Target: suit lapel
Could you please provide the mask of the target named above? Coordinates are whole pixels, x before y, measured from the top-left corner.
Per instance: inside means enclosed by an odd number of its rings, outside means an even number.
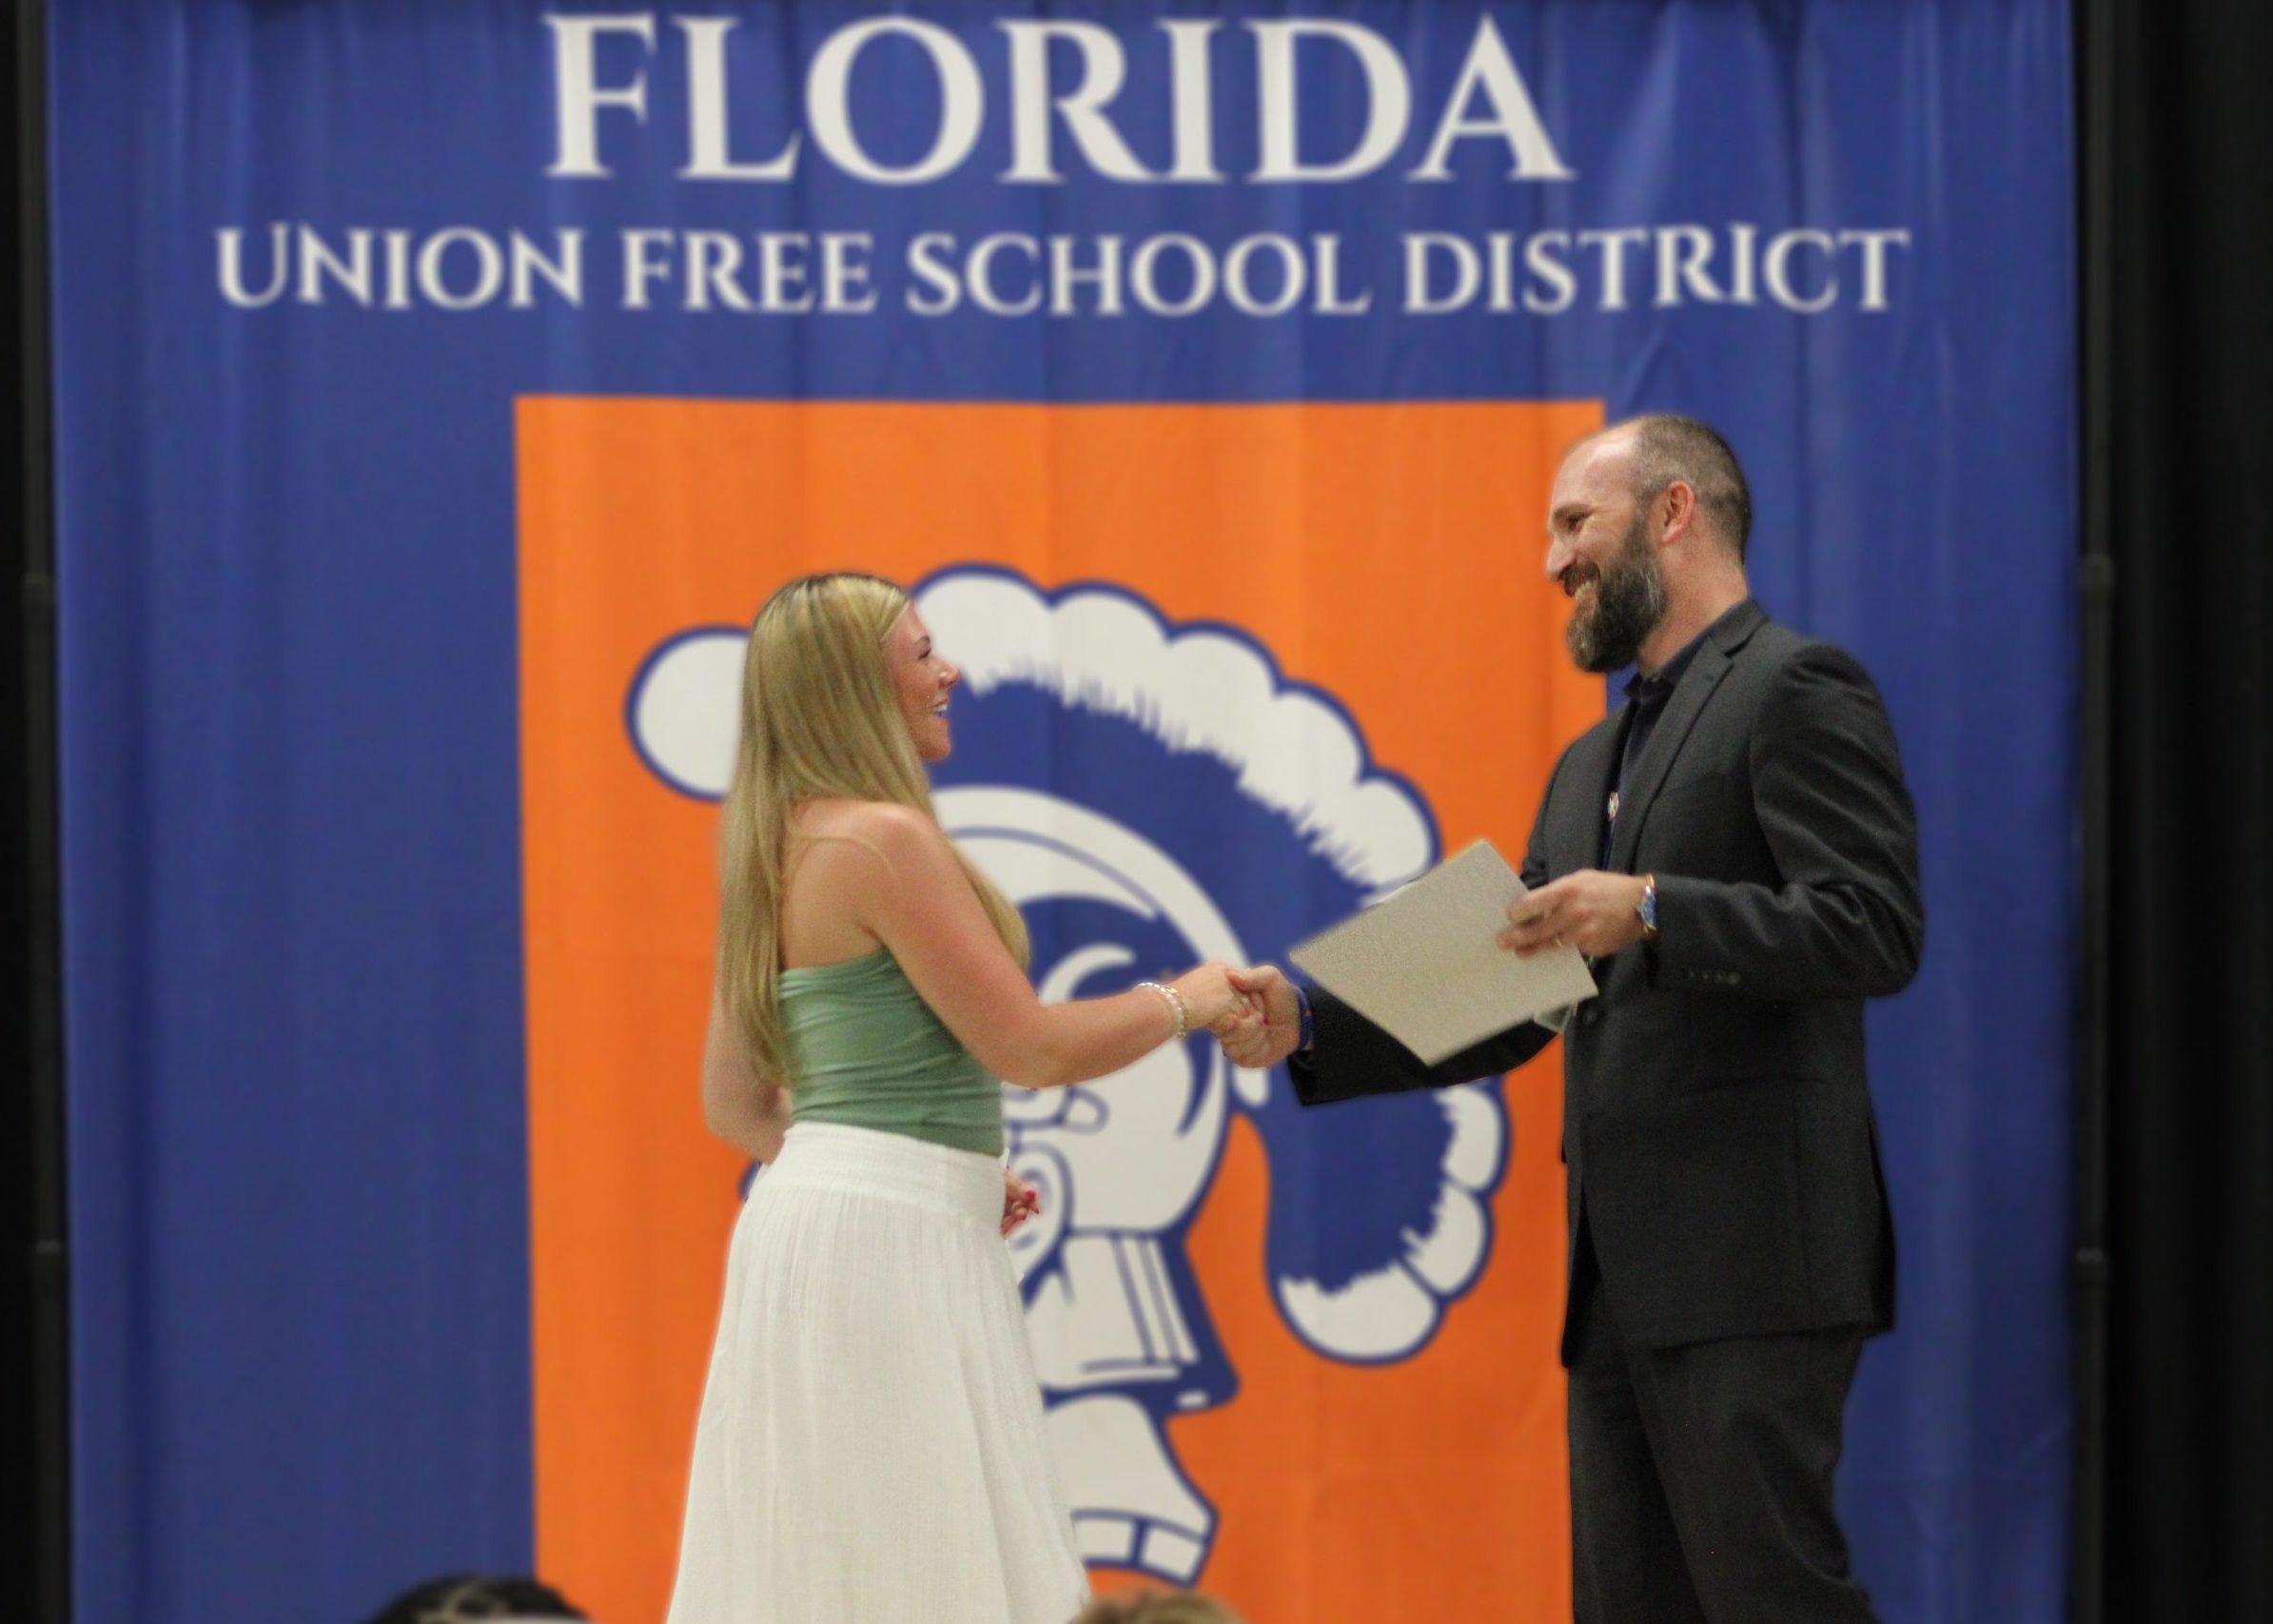
[[[1621,733],[1615,714],[1581,736],[1562,773],[1548,832],[1549,873],[1555,877],[1597,866],[1612,762]]]
[[[1708,635],[1675,689],[1635,770],[1633,783],[1620,786],[1620,812],[1614,833],[1608,867],[1614,871],[1631,872],[1641,832],[1653,804],[1689,734],[1731,663],[1731,657],[1766,617],[1756,605],[1748,601],[1739,612],[1724,616]]]

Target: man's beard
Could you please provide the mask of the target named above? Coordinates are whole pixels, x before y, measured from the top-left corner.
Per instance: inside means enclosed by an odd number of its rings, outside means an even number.
[[[1667,608],[1663,577],[1655,550],[1648,539],[1646,516],[1638,515],[1620,542],[1613,561],[1599,576],[1591,607],[1580,605],[1566,623],[1566,643],[1576,663],[1584,673],[1606,674],[1636,663],[1641,645],[1663,618]]]

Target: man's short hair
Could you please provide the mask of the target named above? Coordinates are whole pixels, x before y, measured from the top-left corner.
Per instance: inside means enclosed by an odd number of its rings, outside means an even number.
[[[1677,479],[1690,485],[1713,527],[1732,546],[1739,561],[1744,558],[1752,520],[1752,505],[1748,482],[1735,454],[1720,433],[1699,420],[1673,414],[1652,414],[1632,419],[1614,427],[1632,427],[1637,497],[1646,503]]]

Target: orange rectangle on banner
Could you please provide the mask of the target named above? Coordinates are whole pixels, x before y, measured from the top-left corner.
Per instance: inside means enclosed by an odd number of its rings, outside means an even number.
[[[741,1158],[704,1133],[696,1092],[716,909],[715,805],[669,784],[633,736],[632,686],[655,652],[696,628],[739,628],[782,580],[813,570],[858,568],[911,584],[950,564],[995,563],[1040,588],[1109,581],[1173,624],[1221,622],[1264,648],[1286,676],[1334,696],[1377,761],[1423,794],[1448,852],[1481,835],[1518,855],[1560,746],[1601,714],[1602,687],[1573,670],[1560,637],[1567,606],[1541,573],[1548,489],[1562,450],[1602,422],[1599,403],[1181,405],[813,404],[530,397],[516,409],[538,1565],[599,1619],[659,1619],[672,1580],[687,1461],[715,1316]],[[1412,1359],[1371,1366],[1324,1360],[1286,1327],[1260,1266],[1271,1173],[1256,1131],[1235,1119],[1188,1241],[1189,1262],[1240,1382],[1233,1400],[1167,1421],[1180,1468],[1213,1509],[1218,1534],[1198,1583],[1264,1624],[1362,1624],[1409,1616],[1567,1619],[1570,1606],[1560,1372],[1554,1363],[1564,1249],[1558,1067],[1550,1060],[1508,1080],[1504,1096],[1514,1150],[1490,1203],[1499,1240],[1480,1280]]]

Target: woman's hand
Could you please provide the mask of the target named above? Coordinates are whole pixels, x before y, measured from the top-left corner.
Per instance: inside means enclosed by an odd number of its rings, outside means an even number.
[[[1184,1002],[1189,1030],[1208,1030],[1220,1037],[1239,1034],[1260,1025],[1264,1017],[1261,999],[1243,991],[1231,983],[1229,968],[1213,962],[1195,968],[1172,985]]]
[[[1039,1193],[1036,1188],[1024,1183],[1014,1171],[1005,1168],[1005,1193],[1000,1233],[1007,1238],[1018,1225],[1040,1212]]]

